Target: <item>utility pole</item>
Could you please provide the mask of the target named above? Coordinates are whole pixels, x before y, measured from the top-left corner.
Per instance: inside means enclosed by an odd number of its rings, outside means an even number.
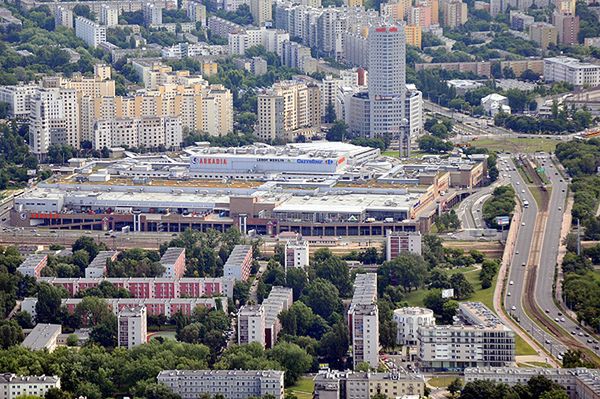
[[[580,256],[581,254],[581,245],[580,226],[580,220],[578,217],[577,222],[577,255]]]

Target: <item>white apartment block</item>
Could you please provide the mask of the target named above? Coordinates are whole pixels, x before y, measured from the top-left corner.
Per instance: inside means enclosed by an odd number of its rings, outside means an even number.
[[[43,375],[39,376],[20,376],[10,373],[2,373],[0,376],[0,399],[14,399],[18,397],[35,396],[43,398],[50,388],[56,388],[60,389],[61,385],[59,376],[47,376]]]
[[[101,6],[100,19],[100,23],[108,27],[112,27],[118,25],[119,9],[116,8],[109,5],[104,4]]]
[[[322,115],[325,116],[326,114],[327,107],[331,104],[335,106],[336,100],[338,93],[339,88],[342,83],[341,79],[335,78],[331,75],[327,75],[320,83],[321,99],[321,105]],[[340,117],[336,114],[336,118],[340,119]]]
[[[374,272],[373,273],[357,274],[354,284],[354,292],[348,313],[348,323],[351,340],[353,360],[353,365],[355,369],[358,364],[364,362],[368,363],[371,368],[377,368],[379,364],[379,324],[377,300],[377,276]]]
[[[207,13],[206,6],[200,2],[196,1],[189,1],[186,9],[187,15],[190,20],[194,22],[200,22],[202,27],[207,27]]]
[[[258,342],[264,345],[265,339],[265,311],[263,307],[258,305],[245,305],[240,308],[237,316],[238,344],[247,344],[253,342]]]
[[[424,108],[422,92],[419,91],[414,84],[406,84],[405,109],[405,113],[404,111],[405,118],[408,123],[406,129],[408,130],[410,139],[418,137],[424,133]]]
[[[598,370],[583,368],[568,369],[558,368],[529,368],[507,367],[488,367],[484,368],[468,368],[464,370],[465,383],[481,380],[488,380],[513,386],[517,384],[526,385],[529,380],[533,377],[542,376],[565,388],[566,392],[570,399],[596,399],[600,398],[600,373]]]
[[[250,0],[223,0],[223,9],[226,11],[235,11],[242,5],[246,5],[250,6]]]
[[[397,232],[387,231],[386,236],[386,260],[390,261],[396,258],[402,253],[413,253],[421,256],[421,234],[418,232]]]
[[[272,7],[273,3],[272,0],[250,0],[250,9],[253,19],[253,24],[260,27],[265,25],[265,23],[272,21]]]
[[[208,27],[214,35],[223,37],[227,37],[229,33],[233,33],[238,32],[245,29],[240,25],[235,23],[213,15],[208,18]]]
[[[280,54],[280,58],[283,65],[293,68],[298,68],[306,73],[310,73],[316,71],[316,66],[317,60],[312,57],[310,48],[298,43],[290,41],[285,41],[282,46],[282,50]]]
[[[459,304],[459,323],[452,325],[441,325],[421,326],[418,330],[419,352],[418,357],[422,369],[429,370],[460,370],[470,367],[498,367],[507,366],[513,363],[515,358],[515,345],[514,332],[503,324],[494,313],[481,303],[473,302],[464,302]]]
[[[277,341],[277,337],[281,329],[281,325],[278,316],[281,312],[289,309],[293,302],[293,292],[291,288],[274,286],[268,296],[261,305],[250,305],[242,306],[239,311],[237,320],[238,336],[238,344],[247,344],[253,342],[257,342],[267,349],[273,347]]]
[[[157,148],[161,146],[168,148],[176,148],[180,146],[183,140],[183,133],[181,119],[174,117],[144,117],[142,118],[132,118],[110,119],[101,120],[97,121],[94,128],[93,147],[98,150],[105,148],[120,147],[122,146],[133,147]]]
[[[46,154],[51,144],[67,144],[79,149],[80,143],[79,118],[79,110],[77,98],[77,91],[73,89],[54,89],[38,89],[35,94],[31,97],[29,123],[30,146],[34,154],[41,155]]]
[[[596,86],[600,84],[600,65],[582,62],[577,59],[563,56],[544,58],[544,79],[549,82],[560,81],[567,82],[576,86],[582,86],[587,85],[592,86]]]
[[[74,18],[72,10],[68,8],[62,6],[58,6],[55,10],[55,26],[64,26],[70,29],[74,29]]]
[[[303,240],[299,240],[291,241],[292,240],[286,242],[284,252],[284,263],[286,274],[289,268],[300,268],[305,269],[309,264],[309,245],[308,241]]]
[[[155,3],[146,3],[143,7],[143,12],[144,22],[145,26],[158,25],[162,25],[162,5]]]
[[[146,306],[140,306],[128,307],[121,310],[117,315],[118,323],[118,346],[130,349],[138,345],[146,343],[147,337],[147,313]]]
[[[36,93],[38,86],[34,84],[19,84],[21,85],[9,86],[0,86],[0,102],[4,102],[9,104],[9,116],[13,118],[26,118],[30,115],[31,106],[30,108],[31,97]]]
[[[210,396],[221,395],[226,399],[247,399],[253,397],[264,397],[268,394],[276,399],[284,399],[284,372],[272,370],[165,370],[160,372],[157,378],[158,383],[162,383],[184,399],[195,399],[205,394]]]
[[[383,395],[388,398],[392,399],[403,398],[419,398],[424,396],[425,380],[423,376],[419,374],[395,371],[390,373],[368,372],[361,372],[322,370],[314,378],[315,384],[313,396],[314,399],[370,399],[377,395]]]
[[[281,54],[282,52],[284,42],[289,41],[290,37],[289,33],[279,29],[268,29],[264,27],[260,27],[260,28],[248,29],[230,33],[228,35],[229,55],[245,55],[245,50],[252,47],[260,45],[264,46],[267,51]]]
[[[396,341],[399,345],[408,346],[414,346],[418,345],[418,328],[424,326],[426,327],[435,325],[435,317],[433,311],[427,308],[411,307],[394,309],[393,320],[397,326],[397,337]]]
[[[75,30],[76,36],[82,39],[88,46],[96,48],[100,43],[106,42],[106,27],[98,24],[90,20],[80,16],[77,16],[75,20]]]

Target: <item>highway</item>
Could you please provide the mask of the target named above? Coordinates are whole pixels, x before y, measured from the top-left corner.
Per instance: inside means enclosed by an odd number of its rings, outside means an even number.
[[[548,315],[554,321],[558,318],[558,324],[581,343],[597,354],[600,354],[600,344],[585,331],[581,330],[579,324],[568,317],[561,311],[554,301],[553,288],[556,264],[559,249],[561,228],[567,193],[568,183],[563,178],[551,160],[550,156],[544,156],[541,160],[552,185],[547,220],[538,270],[536,278],[535,298],[537,303]]]
[[[599,354],[594,344],[587,344],[586,332],[582,331],[580,337],[577,323],[565,316],[555,304],[553,298],[554,273],[560,240],[560,235],[567,183],[559,181],[563,178],[557,172],[549,157],[545,155],[543,163],[552,184],[548,208],[544,215],[548,216],[546,223],[539,224],[544,219],[536,201],[520,174],[516,171],[514,162],[505,157],[499,159],[508,161],[508,166],[500,165],[500,173],[509,175],[509,179],[520,199],[529,201],[530,206],[524,209],[522,221],[518,234],[508,276],[508,283],[504,296],[505,309],[519,324],[523,328],[550,353],[560,360],[564,352],[577,346],[585,347]],[[533,313],[531,307],[526,313],[529,298],[534,298]],[[570,334],[573,331],[577,331],[576,342]],[[561,335],[560,340],[548,331]],[[533,287],[527,285],[528,281],[535,283]],[[534,296],[527,297],[532,289]],[[533,322],[532,318],[544,319]],[[558,324],[565,332],[559,331]],[[544,324],[546,328],[541,328],[539,324]],[[529,275],[535,278],[532,280],[528,279]],[[554,318],[558,318],[559,322],[555,323]]]
[[[500,173],[507,175],[519,198],[529,201],[529,207],[523,209],[521,224],[517,236],[515,247],[508,274],[508,283],[504,295],[505,310],[510,315],[543,347],[555,356],[567,350],[559,342],[551,337],[538,327],[527,315],[524,308],[523,299],[525,288],[526,273],[529,262],[530,252],[533,242],[534,231],[538,208],[534,197],[526,186],[525,182],[515,168],[515,164],[507,156],[498,158],[502,163],[499,167]]]

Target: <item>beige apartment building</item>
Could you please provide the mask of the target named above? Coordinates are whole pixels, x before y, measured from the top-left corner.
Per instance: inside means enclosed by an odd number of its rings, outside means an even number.
[[[256,131],[259,138],[266,140],[272,140],[276,138],[291,140],[302,128],[314,128],[320,126],[321,116],[321,98],[319,86],[291,80],[276,83],[267,91],[258,95],[258,121]]]

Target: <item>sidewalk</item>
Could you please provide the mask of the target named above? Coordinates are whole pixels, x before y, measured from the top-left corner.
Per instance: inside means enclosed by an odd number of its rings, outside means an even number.
[[[561,264],[564,257],[567,251],[566,244],[566,238],[570,231],[572,223],[572,218],[571,211],[573,207],[574,201],[573,195],[570,193],[567,199],[567,203],[562,221],[560,236],[560,242],[557,259],[557,269],[555,285],[555,299],[564,312],[572,319],[577,320],[577,316],[574,312],[567,308],[562,295],[562,286],[563,276]]]

